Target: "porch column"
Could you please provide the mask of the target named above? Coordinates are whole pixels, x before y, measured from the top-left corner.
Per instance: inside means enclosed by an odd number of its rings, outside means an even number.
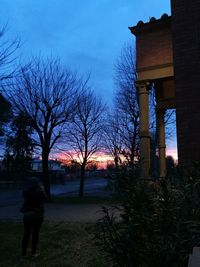
[[[150,144],[149,123],[149,91],[147,87],[148,84],[145,82],[141,83],[138,83],[139,103],[140,122],[139,126],[140,144],[140,154],[141,168],[141,172],[140,177],[145,179],[149,178],[150,164]]]
[[[156,115],[157,115],[158,139],[159,158],[159,165],[160,177],[166,177],[166,152],[165,135],[165,123],[164,121],[165,109],[157,109]]]

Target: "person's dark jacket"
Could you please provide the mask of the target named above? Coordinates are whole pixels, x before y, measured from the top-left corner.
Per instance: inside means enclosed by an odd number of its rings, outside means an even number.
[[[44,202],[46,198],[45,192],[42,190],[35,189],[35,190],[28,189],[24,191],[23,192],[24,203],[21,209],[21,212],[24,213],[30,212],[34,212],[38,213],[42,215],[44,214]]]

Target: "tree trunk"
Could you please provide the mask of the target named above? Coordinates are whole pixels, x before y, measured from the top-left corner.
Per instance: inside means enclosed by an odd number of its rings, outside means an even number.
[[[50,180],[48,168],[48,163],[49,153],[47,151],[43,151],[42,156],[42,170],[43,182],[45,191],[50,201],[51,198],[50,187]]]
[[[81,173],[80,182],[79,197],[83,197],[84,195],[84,188],[85,174],[85,165],[84,163],[81,167]]]
[[[118,169],[119,165],[119,158],[116,154],[114,157],[115,168]]]

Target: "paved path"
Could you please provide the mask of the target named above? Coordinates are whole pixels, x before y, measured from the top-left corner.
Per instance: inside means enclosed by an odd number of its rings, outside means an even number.
[[[103,205],[91,204],[77,204],[71,205],[51,203],[47,203],[49,204],[45,204],[45,220],[55,222],[65,221],[66,222],[94,222],[102,216],[101,213],[101,206]],[[24,215],[19,212],[21,205],[17,204],[18,205],[14,205],[5,207],[0,207],[0,220],[22,220],[23,216]]]
[[[101,217],[101,209],[102,205],[92,204],[68,204],[46,203],[45,206],[45,219],[49,221],[55,221],[86,222],[94,222]],[[6,191],[0,191],[0,220],[22,220],[23,215],[19,211],[21,206],[23,202],[22,195],[22,190],[10,190]],[[107,183],[106,179],[87,179],[85,186],[85,191],[87,196],[93,195],[94,196],[102,196],[107,195],[110,193],[103,190]],[[79,181],[72,181],[74,182],[69,182],[65,185],[56,185],[52,186],[52,195],[63,195],[70,196],[77,195],[79,186]]]
[[[78,180],[74,180],[76,181],[68,181],[64,184],[66,185],[52,185],[51,188],[51,193],[54,195],[58,195],[63,194],[67,195],[68,194],[78,194],[80,185],[80,181]],[[103,178],[90,178],[85,180],[85,186],[84,190],[86,194],[94,193],[92,192],[97,190],[102,191],[107,185],[107,180]]]
[[[107,180],[106,180],[102,178],[98,178],[96,179],[86,179],[85,184],[85,189],[84,191],[86,196],[107,196],[111,194],[109,192],[104,190],[107,184]],[[0,190],[0,207],[15,205],[22,202],[23,201],[22,196],[22,189],[18,189],[14,190],[15,189],[11,189],[9,190]],[[78,195],[79,189],[79,184],[80,184],[79,180],[75,180],[77,181],[69,181],[64,185],[51,185],[51,194],[54,195],[58,195],[73,196]]]

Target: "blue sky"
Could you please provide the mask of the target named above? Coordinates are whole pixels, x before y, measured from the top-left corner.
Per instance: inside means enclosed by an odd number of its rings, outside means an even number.
[[[8,22],[8,29],[7,36],[10,38],[19,37],[22,41],[22,45],[20,49],[21,60],[25,61],[32,56],[42,55],[45,56],[53,56],[61,58],[62,63],[73,70],[77,70],[82,74],[86,74],[91,73],[91,83],[96,93],[102,96],[103,100],[109,104],[112,100],[114,91],[114,84],[113,80],[114,74],[114,65],[121,52],[123,45],[131,40],[134,41],[134,38],[127,27],[134,26],[139,20],[148,21],[151,16],[158,18],[164,13],[170,14],[170,0],[69,0],[0,0],[0,24],[4,25]],[[169,146],[174,148],[174,140]]]
[[[114,73],[114,64],[121,51],[123,44],[133,38],[127,26],[133,26],[140,20],[148,21],[151,16],[158,18],[164,13],[170,13],[170,0],[139,0],[59,0],[0,0],[0,25],[8,23],[9,33],[9,37],[20,37],[23,44],[20,51],[22,59],[25,60],[33,55],[50,55],[61,58],[63,64],[84,74],[91,72],[91,83],[96,92],[102,96],[104,100],[110,103],[113,95],[114,87],[113,79]]]

